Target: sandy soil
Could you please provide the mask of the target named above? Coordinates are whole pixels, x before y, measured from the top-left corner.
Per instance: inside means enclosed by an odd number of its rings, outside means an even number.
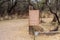
[[[19,19],[17,20],[12,20],[4,21],[0,21],[0,40],[31,40],[31,37],[30,39],[28,32],[29,34],[28,29],[28,20],[26,19]]]
[[[0,40],[33,40],[34,37],[28,34],[30,33],[28,32],[29,30],[28,24],[29,26],[28,21],[28,19],[15,19],[17,20],[12,20],[0,21]],[[60,40],[60,34],[57,34],[53,35],[41,35],[35,36],[35,40]]]

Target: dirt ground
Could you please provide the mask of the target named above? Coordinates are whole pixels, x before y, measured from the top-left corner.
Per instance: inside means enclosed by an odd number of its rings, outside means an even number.
[[[34,40],[34,37],[30,35],[29,34],[29,24],[27,23],[29,23],[28,19],[17,19],[13,20],[10,20],[0,21],[0,40]],[[41,35],[35,36],[35,40],[60,40],[60,34],[57,34],[53,35]]]

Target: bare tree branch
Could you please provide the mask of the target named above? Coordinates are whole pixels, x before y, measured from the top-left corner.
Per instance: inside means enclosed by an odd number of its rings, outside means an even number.
[[[48,7],[50,12],[55,15],[58,22],[60,25],[59,17],[57,15],[57,4],[58,6],[57,2],[58,4],[58,0],[56,0],[56,13],[52,11],[51,7],[49,6],[47,2],[49,1],[47,0],[46,0],[46,4]]]

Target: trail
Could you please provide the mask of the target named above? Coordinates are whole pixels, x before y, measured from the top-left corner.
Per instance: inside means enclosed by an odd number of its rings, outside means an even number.
[[[30,36],[28,30],[29,32],[29,28],[28,25],[29,27],[28,20],[29,19],[17,19],[13,20],[10,20],[0,21],[0,40],[33,40],[33,36]],[[60,40],[60,34],[50,35],[41,35],[43,34],[37,36],[36,35],[35,40]]]

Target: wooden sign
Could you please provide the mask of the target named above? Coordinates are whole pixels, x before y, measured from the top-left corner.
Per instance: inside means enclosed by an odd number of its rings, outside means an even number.
[[[29,10],[29,25],[34,25],[32,26],[36,25],[39,25],[39,10]]]

